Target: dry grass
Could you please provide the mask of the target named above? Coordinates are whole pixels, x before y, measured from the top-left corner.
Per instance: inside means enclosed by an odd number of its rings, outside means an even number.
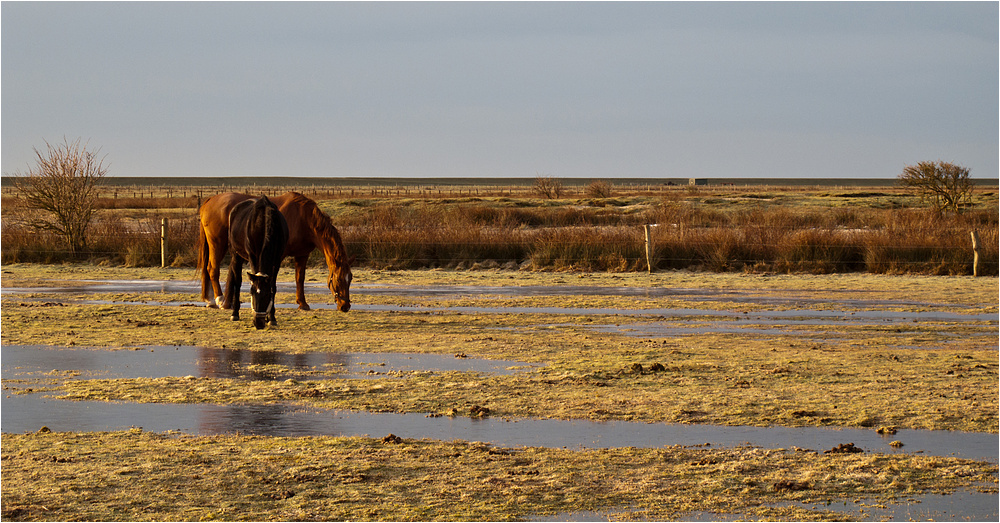
[[[721,271],[841,273],[848,272],[938,274],[970,274],[972,270],[971,229],[980,231],[982,274],[996,275],[1000,257],[996,194],[984,189],[978,192],[973,206],[960,215],[943,215],[926,207],[918,199],[893,190],[847,193],[781,188],[765,192],[696,189],[669,193],[666,197],[627,195],[562,200],[500,197],[432,198],[334,198],[318,202],[342,232],[346,246],[361,266],[398,269],[432,267],[469,268],[476,264],[521,266],[545,270],[569,268],[604,271],[633,271],[646,269],[642,225],[657,224],[653,229],[655,268]],[[110,200],[91,232],[91,260],[120,265],[159,265],[159,218],[165,216],[161,205],[178,205],[165,213],[171,218],[171,265],[194,266],[198,222],[186,199],[134,199]],[[3,226],[3,262],[56,262],[70,259],[68,253],[58,247],[58,239],[24,230],[5,210]],[[318,253],[312,263],[323,263]]]
[[[738,448],[730,449],[687,448],[574,450],[535,448],[502,449],[478,443],[383,438],[333,437],[282,438],[234,436],[196,437],[154,434],[136,430],[113,433],[43,433],[3,436],[3,520],[127,520],[138,521],[257,520],[317,520],[448,521],[511,520],[585,510],[605,512],[627,518],[666,520],[704,511],[752,518],[804,520],[849,520],[850,514],[802,509],[798,502],[822,504],[841,499],[900,500],[924,491],[947,492],[971,485],[995,485],[996,465],[959,459],[898,455],[821,454],[777,449]]]
[[[503,377],[460,372],[415,373],[364,380],[328,379],[316,368],[316,379],[265,381],[195,378],[84,380],[70,369],[37,380],[5,381],[7,395],[29,386],[76,398],[138,402],[291,403],[321,407],[471,416],[470,404],[490,407],[492,415],[762,425],[936,428],[997,432],[998,395],[995,323],[918,322],[888,327],[844,324],[767,335],[725,334],[632,337],[621,331],[649,324],[709,326],[720,318],[681,319],[586,315],[350,311],[280,309],[279,328],[256,332],[248,323],[232,324],[224,312],[198,307],[159,306],[160,301],[196,302],[196,295],[130,292],[113,295],[78,294],[75,298],[108,299],[125,303],[46,305],[67,298],[59,294],[3,295],[2,343],[117,347],[170,344],[289,351],[425,352],[540,362],[546,366]],[[996,464],[913,454],[826,454],[785,449],[678,447],[583,450],[534,448],[501,449],[474,442],[344,437],[291,438],[157,434],[133,432],[3,434],[2,441],[3,520],[508,520],[586,510],[623,519],[687,519],[703,513],[769,520],[849,520],[857,515],[808,509],[799,504],[905,501],[922,493],[974,489],[996,493]],[[541,273],[518,271],[356,271],[354,281],[382,285],[590,285],[717,290],[717,298],[562,296],[506,297],[472,294],[455,298],[354,296],[357,304],[644,308],[687,308],[736,311],[790,307],[737,301],[735,297],[817,298],[824,301],[794,303],[794,308],[853,310],[915,310],[997,314],[996,278],[862,275],[776,276],[680,272],[652,274]],[[5,264],[3,287],[51,286],[54,280],[109,278],[131,280],[192,280],[194,270]],[[843,305],[845,295],[857,300],[902,300],[897,305]],[[313,303],[331,302],[332,295],[310,295]],[[323,271],[313,268],[308,278],[323,281]]]
[[[125,304],[38,307],[20,297],[5,297],[3,343],[117,347],[125,337],[134,345],[185,345],[294,351],[425,352],[544,363],[543,369],[507,376],[431,374],[386,382],[372,395],[368,384],[339,380],[294,384],[216,380],[71,380],[60,386],[74,398],[131,401],[266,402],[296,400],[323,407],[432,413],[467,412],[471,405],[488,405],[497,415],[763,425],[867,427],[880,424],[919,428],[997,432],[997,354],[990,336],[996,325],[925,321],[885,326],[843,323],[790,328],[775,334],[716,333],[712,324],[727,319],[708,316],[699,320],[563,314],[467,314],[435,311],[389,312],[354,310],[347,314],[321,309],[305,312],[281,308],[278,329],[256,332],[247,324],[233,324],[223,312],[196,307],[165,307],[143,302],[176,301],[195,303],[195,297],[158,292],[86,296]],[[832,306],[849,315],[851,308],[838,301],[848,292],[853,299],[883,300],[890,296],[943,305],[901,308],[996,314],[996,279],[880,276],[815,276],[755,277],[680,273],[649,276],[579,275],[579,283],[687,288],[752,289],[761,296],[831,299],[795,307],[825,310]],[[692,300],[667,297],[542,296],[511,298],[490,295],[453,298],[355,296],[355,304],[490,307],[664,308],[745,311],[775,308],[732,301],[732,295],[723,293],[713,300]],[[503,284],[525,283],[508,278],[519,272],[469,272],[427,271],[412,273],[358,272],[356,282]],[[705,333],[632,337],[627,331],[652,323],[661,328],[704,326]],[[568,275],[536,275],[533,282],[565,283]],[[3,284],[14,284],[22,266],[14,266]],[[314,295],[313,304],[331,300],[330,295]],[[631,369],[637,362],[647,370],[638,374]],[[662,372],[647,371],[655,363],[663,365]],[[281,302],[292,303],[292,295],[279,295]],[[41,300],[62,298],[39,293]]]

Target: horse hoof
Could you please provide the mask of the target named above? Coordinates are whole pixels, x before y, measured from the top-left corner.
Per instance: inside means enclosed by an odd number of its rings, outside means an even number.
[[[231,317],[231,321],[239,321],[239,317],[234,315],[234,316]]]
[[[219,308],[217,303],[213,302],[207,302],[206,305],[207,308]]]
[[[223,297],[220,296],[215,298],[215,301],[217,308],[229,308],[224,306],[224,301]]]
[[[310,306],[307,304],[304,303],[300,304],[298,308],[303,311],[307,311],[311,310]]]

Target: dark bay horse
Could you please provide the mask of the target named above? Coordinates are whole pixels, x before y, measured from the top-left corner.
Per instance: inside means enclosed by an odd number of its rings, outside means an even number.
[[[289,236],[289,228],[281,212],[265,195],[260,198],[245,200],[234,206],[229,213],[229,248],[232,254],[227,279],[225,302],[233,307],[232,320],[239,321],[241,275],[244,262],[249,263],[248,277],[251,282],[251,306],[254,312],[253,323],[256,329],[263,329],[266,323],[276,325],[274,302],[277,276]]]
[[[336,301],[339,311],[346,312],[350,309],[350,285],[353,277],[350,266],[354,258],[348,259],[339,233],[327,215],[321,211],[314,201],[297,192],[290,192],[270,199],[285,217],[289,227],[289,238],[283,257],[293,256],[296,268],[296,302],[301,310],[310,310],[304,295],[305,270],[309,256],[316,248],[322,249],[329,271],[328,286]],[[228,246],[228,213],[235,205],[254,197],[238,193],[223,193],[210,198],[201,206],[200,213],[201,224],[199,266],[201,270],[202,292],[201,297],[210,307],[224,306],[219,278],[219,269]]]

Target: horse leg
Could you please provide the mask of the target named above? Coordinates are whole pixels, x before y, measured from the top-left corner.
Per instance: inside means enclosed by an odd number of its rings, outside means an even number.
[[[241,284],[243,260],[235,252],[232,256],[227,277],[226,296],[226,300],[232,307],[232,311],[231,321],[239,321],[240,297],[239,298]]]
[[[276,284],[276,276],[272,284],[272,294],[269,312],[269,317],[268,321],[271,326],[277,326],[277,323],[275,315]],[[277,272],[275,270],[275,275]]]
[[[214,294],[214,300],[207,300],[207,306],[213,308],[231,308],[226,303],[225,295],[220,284],[220,273],[222,261],[228,246],[228,238],[221,242],[216,239],[209,239],[209,254],[206,262],[206,266],[213,294]]]
[[[308,258],[308,254],[304,256],[298,256],[294,258],[295,263],[296,301],[300,310],[308,311],[310,308],[305,299],[304,286],[305,276]]]

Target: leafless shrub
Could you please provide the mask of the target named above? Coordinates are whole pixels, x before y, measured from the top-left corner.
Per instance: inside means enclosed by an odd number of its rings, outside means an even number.
[[[37,165],[26,173],[14,172],[14,184],[19,197],[26,208],[43,212],[28,216],[27,225],[35,230],[53,232],[63,239],[74,257],[85,251],[87,246],[87,230],[90,225],[96,208],[97,188],[107,171],[102,158],[98,158],[97,151],[88,151],[85,145],[81,146],[79,139],[71,143],[65,140],[62,144],[53,145],[46,142],[47,152],[34,149],[37,159]]]
[[[560,180],[548,177],[537,176],[535,182],[534,187],[533,188],[536,194],[548,199],[552,199],[559,198],[563,193],[563,185]]]
[[[915,189],[924,201],[931,201],[939,211],[948,210],[958,213],[961,207],[971,202],[973,184],[969,177],[970,169],[946,162],[920,162],[914,166],[906,166],[898,178],[900,185]]]

